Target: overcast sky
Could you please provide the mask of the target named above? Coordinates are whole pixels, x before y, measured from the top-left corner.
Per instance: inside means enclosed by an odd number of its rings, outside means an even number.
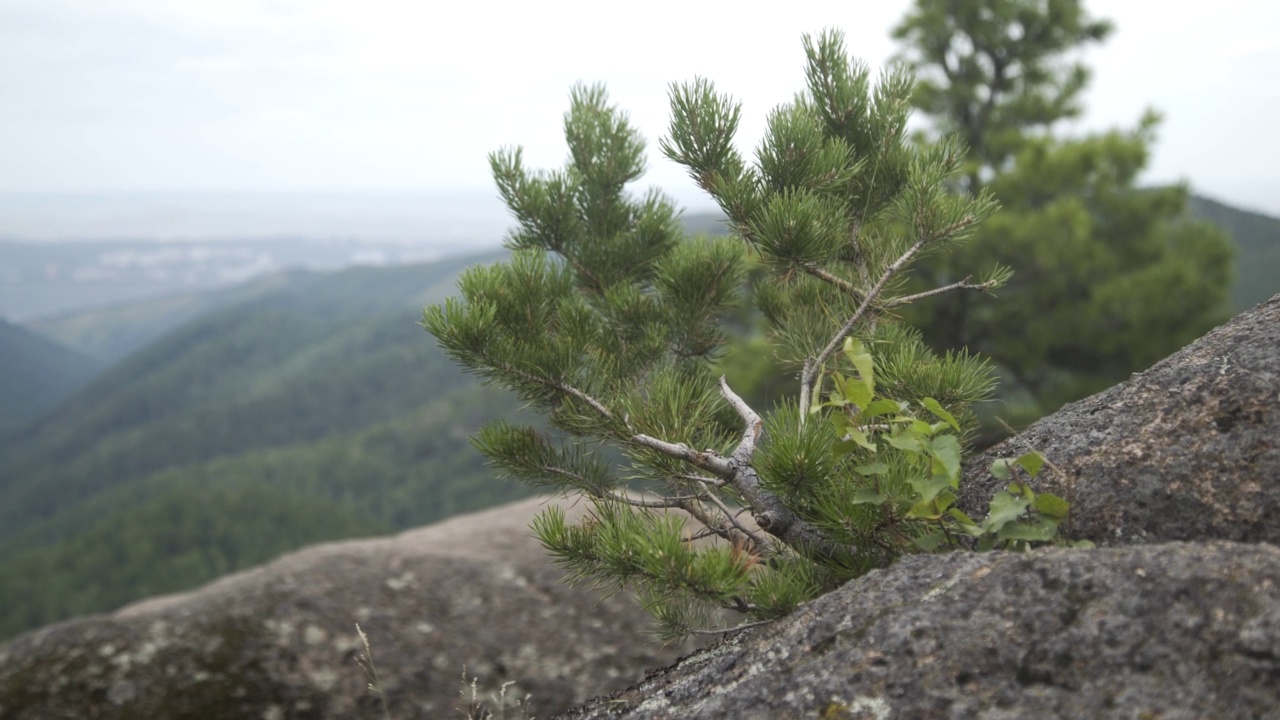
[[[521,144],[535,166],[559,165],[565,156],[560,123],[574,81],[605,81],[615,102],[628,111],[650,143],[650,172],[645,178],[694,206],[705,205],[680,169],[657,154],[656,141],[666,130],[668,82],[704,75],[744,102],[743,147],[754,147],[768,109],[789,99],[802,84],[801,34],[831,27],[843,29],[852,53],[879,67],[895,51],[887,33],[908,7],[908,0],[796,2],[758,13],[743,4],[656,0],[626,4],[593,2],[459,3],[327,0],[0,0],[0,192],[194,191],[355,192],[490,191],[486,153],[504,145]],[[1273,0],[1230,0],[1179,7],[1154,0],[1093,1],[1091,13],[1114,20],[1119,28],[1107,44],[1085,56],[1096,71],[1085,120],[1065,129],[1074,132],[1134,124],[1146,106],[1166,113],[1147,182],[1189,181],[1196,191],[1280,216],[1280,4]]]

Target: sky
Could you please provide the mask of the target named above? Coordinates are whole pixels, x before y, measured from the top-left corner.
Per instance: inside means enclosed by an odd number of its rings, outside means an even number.
[[[1,0],[0,22],[0,192],[82,193],[117,192],[389,193],[492,192],[486,154],[503,146],[522,145],[529,165],[549,168],[563,164],[562,118],[573,83],[602,81],[649,142],[649,172],[641,183],[660,186],[690,208],[710,206],[679,167],[659,155],[656,141],[666,132],[669,83],[704,75],[744,104],[739,145],[749,152],[762,133],[766,112],[791,98],[803,81],[802,34],[839,27],[852,53],[878,68],[895,52],[888,32],[908,8],[908,0],[787,3],[787,11],[751,12],[741,3],[649,1],[629,4],[592,2],[460,3],[326,0]],[[1145,183],[1189,182],[1196,192],[1280,217],[1280,4],[1270,0],[1235,0],[1182,7],[1154,0],[1094,0],[1085,6],[1118,26],[1106,44],[1082,55],[1095,72],[1084,118],[1060,129],[1071,134],[1134,125],[1148,106],[1165,114]]]

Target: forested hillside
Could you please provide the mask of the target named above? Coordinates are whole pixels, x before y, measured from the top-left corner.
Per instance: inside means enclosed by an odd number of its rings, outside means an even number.
[[[106,366],[116,363],[174,328],[213,310],[260,297],[308,276],[303,270],[267,276],[229,287],[171,295],[165,297],[113,305],[51,318],[37,320],[24,324],[27,328],[100,361]]]
[[[0,440],[50,409],[88,382],[103,366],[95,359],[62,346],[26,329],[0,320]]]
[[[1203,196],[1191,195],[1187,208],[1193,216],[1215,223],[1227,231],[1237,243],[1235,274],[1232,289],[1232,305],[1236,312],[1244,311],[1280,292],[1280,219],[1234,207]]]
[[[422,305],[452,293],[457,273],[477,257],[433,264],[290,276],[271,292],[206,313],[160,337],[101,376],[53,412],[0,446],[0,636],[77,613],[104,610],[155,592],[183,589],[307,543],[410,527],[523,495],[523,487],[495,481],[465,439],[483,420],[515,412],[515,403],[481,388],[438,351],[419,325]]]

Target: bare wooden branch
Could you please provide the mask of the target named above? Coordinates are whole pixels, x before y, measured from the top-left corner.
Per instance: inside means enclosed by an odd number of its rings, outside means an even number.
[[[763,436],[763,422],[757,413],[738,395],[729,386],[726,379],[722,374],[719,381],[722,395],[743,420],[746,425],[742,439],[732,455],[735,461],[745,463],[750,462],[757,444]]]
[[[837,287],[843,291],[850,294],[857,294],[858,288],[850,282],[831,273],[817,266],[805,264],[801,268],[808,274],[822,280]]]
[[[997,284],[994,280],[981,283],[969,283],[970,275],[960,281],[930,290],[910,295],[893,298],[882,303],[881,308],[890,308],[956,290],[986,290],[994,288]]]
[[[597,497],[607,497],[621,501],[633,507],[653,509],[684,509],[684,503],[693,500],[699,500],[702,496],[679,496],[673,497],[661,496],[657,499],[651,500],[640,500],[632,498],[623,491],[613,491]]]
[[[715,635],[738,632],[752,628],[771,624],[774,620],[763,620],[739,624],[730,628],[710,629],[689,629],[690,634],[707,635]]]
[[[700,501],[689,501],[679,507],[699,522],[705,527],[712,529],[717,534],[727,539],[731,539],[728,531],[722,527],[727,523],[716,519]]]
[[[803,365],[802,374],[802,386],[799,399],[799,421],[802,426],[804,424],[808,415],[811,402],[812,388],[812,383],[813,377],[816,373],[814,362],[812,358],[806,358]]]
[[[716,527],[704,527],[703,529],[690,535],[687,539],[693,541],[709,537],[718,537],[727,538],[728,532],[722,528]]]
[[[808,547],[819,553],[833,557],[846,556],[857,551],[854,547],[833,542],[821,531],[800,517],[777,496],[761,486],[757,472],[751,463],[757,444],[763,437],[763,424],[758,414],[728,386],[726,378],[720,380],[722,394],[746,424],[742,440],[728,459],[715,455],[715,466],[701,466],[727,480],[743,499],[761,529],[792,547]],[[673,449],[694,452],[683,446],[673,446]],[[699,458],[689,459],[696,464]],[[736,525],[736,518],[730,518]]]
[[[673,443],[655,438],[645,434],[635,434],[630,437],[632,442],[658,451],[671,457],[685,461],[709,472],[728,479],[732,473],[732,468],[728,460],[716,453],[709,451],[697,451],[682,443]]]
[[[773,545],[751,529],[743,525],[738,519],[739,513],[732,512],[714,492],[707,492],[707,500],[718,507],[724,514],[728,523],[750,541],[759,552],[771,551]]]
[[[722,487],[727,485],[728,481],[722,478],[700,475],[678,474],[673,476],[676,479],[694,482],[705,486]]]

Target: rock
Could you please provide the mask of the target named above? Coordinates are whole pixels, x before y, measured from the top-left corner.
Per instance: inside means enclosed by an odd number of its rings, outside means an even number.
[[[983,517],[992,496],[1006,485],[988,473],[993,460],[1037,449],[1063,472],[1045,472],[1031,484],[1072,501],[1070,537],[1094,540],[1102,549],[1048,549],[1026,554],[997,553],[914,556],[855,580],[771,625],[749,631],[651,676],[638,686],[577,709],[565,717],[686,718],[1059,718],[1280,718],[1280,383],[1280,296],[1275,296],[1123,384],[1062,409],[967,464],[959,506],[972,516]]]
[[[1207,544],[1176,543],[1092,550],[1050,549],[1027,553],[966,553],[907,557],[886,570],[874,571],[806,605],[788,617],[701,652],[633,688],[579,708],[564,718],[822,718],[856,720],[956,718],[1161,718],[1165,720],[1280,718],[1280,548],[1220,542]]]
[[[993,460],[1037,450],[1064,471],[1060,476],[1045,472],[1032,485],[1072,501],[1070,535],[1107,545],[1214,539],[1280,543],[1280,298],[1279,294],[1124,383],[1061,409],[967,463],[959,506],[973,517],[983,517],[993,494],[1007,485],[988,474]]]
[[[482,699],[505,681],[516,681],[508,697],[531,695],[529,712],[543,718],[603,691],[624,687],[642,677],[645,670],[674,660],[676,651],[645,644],[648,616],[623,596],[600,601],[596,594],[568,587],[527,527],[542,500],[530,500],[383,539],[337,543],[307,549],[186,594],[145,601],[109,615],[81,619],[39,630],[0,646],[0,716],[7,720],[61,718],[277,718],[382,717],[380,708],[354,658],[363,651],[354,623],[366,632],[392,718],[460,717],[462,672],[479,679]]]

